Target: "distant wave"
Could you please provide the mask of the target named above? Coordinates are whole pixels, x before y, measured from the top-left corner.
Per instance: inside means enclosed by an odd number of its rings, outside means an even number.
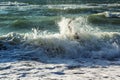
[[[12,2],[16,1],[21,2],[32,4],[76,4],[89,3],[119,3],[119,0],[101,0],[103,1],[95,0],[43,0],[45,1],[41,0],[1,0],[0,2],[3,2],[8,1],[6,2],[11,1]]]
[[[98,23],[106,24],[110,23],[108,24],[120,24],[120,13],[115,12],[117,13],[113,12],[109,13],[110,12],[103,12],[105,13],[93,14],[89,16],[88,17],[89,22],[95,23],[99,24]]]
[[[49,11],[50,10],[51,11],[55,11],[53,12],[58,11],[64,11],[69,13],[70,12],[75,12],[88,11],[86,10],[91,11],[96,11],[97,8],[98,13],[101,9],[103,11],[106,10],[110,11],[108,10],[112,11],[113,9],[111,8],[114,8],[114,10],[119,11],[120,5],[119,3],[110,3],[104,4],[106,3],[102,4],[93,3],[79,4],[46,4],[42,5],[38,4],[30,4],[19,2],[0,2],[0,9],[5,10],[12,10],[23,11],[35,9],[41,10],[41,9]]]

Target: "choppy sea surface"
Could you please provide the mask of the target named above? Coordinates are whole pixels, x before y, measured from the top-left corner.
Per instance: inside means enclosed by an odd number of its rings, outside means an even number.
[[[62,58],[76,59],[83,58],[89,58],[113,60],[119,58],[120,58],[120,1],[118,0],[106,0],[102,1],[96,0],[82,0],[76,1],[78,0],[72,1],[73,0],[63,1],[56,0],[52,1],[48,0],[42,2],[38,0],[34,1],[26,0],[16,1],[8,0],[2,1],[0,1],[0,58],[0,62],[3,62],[17,60],[40,60],[44,61],[48,58],[53,58],[57,57]]]

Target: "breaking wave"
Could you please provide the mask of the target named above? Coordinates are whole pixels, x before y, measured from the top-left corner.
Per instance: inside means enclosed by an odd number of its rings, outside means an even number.
[[[46,31],[41,31],[36,29],[32,29],[32,33],[18,34],[20,33],[10,33],[7,35],[1,36],[0,39],[0,46],[1,44],[0,50],[5,52],[6,51],[10,51],[11,54],[12,50],[16,57],[19,56],[31,55],[33,56],[38,55],[36,56],[38,59],[38,56],[41,57],[44,55],[49,56],[47,57],[52,57],[71,58],[88,58],[107,59],[112,60],[119,57],[120,57],[120,33],[118,32],[103,32],[98,28],[94,28],[88,24],[88,23],[87,19],[83,17],[75,18],[67,18],[63,17],[59,23],[58,21],[59,31],[60,32],[54,34]],[[71,27],[71,31],[70,29]]]

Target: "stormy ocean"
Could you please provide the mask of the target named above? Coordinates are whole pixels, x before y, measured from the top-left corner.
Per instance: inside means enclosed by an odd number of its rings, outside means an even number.
[[[60,65],[62,67],[63,71],[66,70],[66,67],[71,69],[72,68],[82,66],[78,63],[84,61],[88,62],[87,67],[90,67],[92,61],[100,60],[100,63],[106,61],[115,61],[120,59],[120,0],[0,0],[0,67],[0,80],[37,80],[74,80],[89,80],[86,78],[81,78],[73,79],[68,76],[68,77],[63,78],[56,76],[59,79],[53,79],[53,76],[58,75],[63,76],[66,72],[54,72],[46,71],[43,75],[43,72],[37,73],[37,72],[42,65],[41,71],[43,71],[48,68],[49,70],[58,68]],[[50,75],[48,74],[54,75],[48,79],[48,77],[43,79],[43,76]],[[36,72],[32,71],[33,66],[36,67]],[[27,70],[21,69],[26,66],[27,65]],[[29,74],[34,75],[31,77],[36,79],[31,79]],[[26,70],[31,71],[28,75]],[[94,80],[105,80],[103,79],[91,79]],[[10,72],[7,74],[7,70]],[[28,70],[29,65],[30,70]],[[47,68],[44,66],[48,66]]]

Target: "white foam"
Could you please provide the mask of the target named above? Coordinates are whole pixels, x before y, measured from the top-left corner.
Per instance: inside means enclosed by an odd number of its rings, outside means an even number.
[[[111,18],[120,18],[120,13],[118,12],[105,12],[105,16]]]
[[[14,41],[19,40],[18,44],[21,43],[21,46],[19,47],[24,48],[25,46],[25,52],[30,50],[30,51],[34,50],[37,54],[38,50],[35,50],[37,47],[41,49],[40,50],[44,50],[42,51],[43,53],[41,54],[47,54],[48,56],[52,56],[56,57],[61,56],[59,57],[76,58],[84,57],[91,58],[98,58],[113,59],[120,56],[120,33],[118,32],[102,32],[98,29],[93,28],[88,24],[86,19],[83,18],[85,17],[81,17],[77,18],[71,20],[73,20],[70,24],[70,25],[72,28],[72,32],[69,31],[68,24],[71,19],[69,18],[65,18],[65,17],[61,19],[61,20],[58,24],[60,28],[60,32],[58,33],[52,34],[54,33],[49,33],[45,31],[41,31],[34,29],[33,28],[33,33],[26,34],[23,36],[24,35],[19,35],[15,33],[10,34],[4,37],[7,37],[5,38],[1,38],[3,41],[3,39],[8,40],[12,40]],[[73,33],[77,33],[77,35],[80,38],[76,38],[74,37],[76,34]],[[23,39],[20,39],[21,38]],[[23,50],[24,52],[24,49]]]
[[[102,32],[98,29],[95,29],[88,25],[86,21],[86,20],[83,19],[83,17],[79,17],[79,18],[74,19],[70,26],[72,26],[73,33],[69,32],[68,28],[68,24],[71,19],[69,18],[62,18],[61,22],[58,23],[58,24],[60,28],[60,33],[54,34],[45,34],[39,35],[39,33],[36,37],[37,31],[34,31],[33,35],[36,36],[31,38],[33,39],[29,39],[28,42],[29,43],[33,45],[35,45],[45,48],[43,49],[48,51],[46,53],[49,55],[69,57],[73,57],[75,58],[80,57],[84,57],[101,58],[109,59],[114,58],[120,56],[120,47],[119,42],[120,44],[119,38],[120,40],[120,34],[117,32]],[[77,32],[79,38],[77,39],[74,38],[75,32]],[[29,35],[28,36],[29,38]]]

